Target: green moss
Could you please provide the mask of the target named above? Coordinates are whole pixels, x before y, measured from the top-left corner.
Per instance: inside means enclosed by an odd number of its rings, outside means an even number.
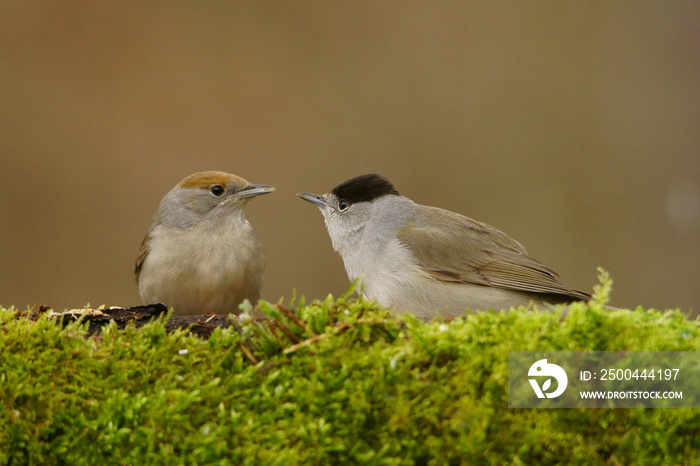
[[[591,305],[580,303],[553,311],[480,312],[446,322],[438,320],[426,323],[379,308],[370,302],[343,297],[296,307],[297,324],[283,306],[260,303],[272,320],[264,324],[233,319],[234,327],[216,330],[207,342],[181,331],[166,333],[163,320],[122,331],[107,325],[99,338],[91,338],[80,321],[63,328],[45,316],[35,321],[16,317],[15,311],[0,311],[0,463],[25,464],[312,464],[316,463],[419,464],[471,463],[478,464],[632,463],[651,464],[700,463],[700,411],[692,409],[509,409],[507,401],[507,357],[510,350],[641,350],[700,351],[700,328],[677,311],[606,310],[603,306],[609,291],[604,289]]]

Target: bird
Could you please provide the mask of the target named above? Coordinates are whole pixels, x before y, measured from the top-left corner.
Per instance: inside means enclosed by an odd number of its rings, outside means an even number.
[[[270,193],[276,189],[272,186],[253,184],[238,176],[220,171],[203,171],[187,176],[165,195],[142,242],[135,264],[134,271],[141,299],[147,303],[162,303],[173,308],[174,315],[201,315],[215,313],[239,313],[238,307],[246,298],[255,304],[259,298],[265,263],[263,246],[245,215],[246,206],[253,197]]]
[[[354,282],[357,278],[362,294],[397,312],[409,312],[421,318],[431,318],[438,315],[449,317],[463,315],[466,310],[506,309],[530,304],[556,304],[590,300],[590,294],[563,285],[554,271],[529,255],[520,243],[494,227],[451,211],[436,207],[421,205],[402,195],[388,179],[378,174],[364,174],[345,181],[326,194],[296,193],[300,198],[317,206],[323,215],[333,248],[342,257],[348,278]]]

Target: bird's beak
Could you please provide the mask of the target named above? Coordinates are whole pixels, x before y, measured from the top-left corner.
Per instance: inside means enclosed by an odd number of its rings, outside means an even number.
[[[244,189],[235,194],[240,198],[248,198],[270,193],[275,191],[275,187],[267,185],[259,185],[251,184]]]
[[[297,196],[304,200],[314,204],[320,207],[324,207],[328,205],[323,195],[302,192],[297,194]]]

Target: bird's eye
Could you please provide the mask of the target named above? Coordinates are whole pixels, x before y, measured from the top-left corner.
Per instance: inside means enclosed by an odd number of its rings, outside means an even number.
[[[224,187],[220,185],[211,185],[209,189],[209,190],[213,196],[219,197],[223,195],[225,191]]]
[[[341,199],[338,203],[338,210],[342,212],[346,210],[350,207],[350,203],[348,201],[344,200]]]

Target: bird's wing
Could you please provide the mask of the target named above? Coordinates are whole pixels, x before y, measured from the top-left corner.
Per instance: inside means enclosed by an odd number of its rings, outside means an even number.
[[[488,225],[446,210],[430,207],[424,207],[412,217],[398,234],[398,238],[411,252],[417,261],[419,266],[433,278],[440,281],[469,283],[527,292],[558,294],[584,300],[589,299],[590,295],[565,286],[557,280],[558,275],[545,265],[529,256],[523,246],[502,232]],[[437,222],[442,225],[438,229]]]
[[[150,234],[147,234],[142,242],[135,264],[134,269],[135,277],[138,284],[140,272],[142,268],[144,261],[150,250],[148,246],[150,242]]]

